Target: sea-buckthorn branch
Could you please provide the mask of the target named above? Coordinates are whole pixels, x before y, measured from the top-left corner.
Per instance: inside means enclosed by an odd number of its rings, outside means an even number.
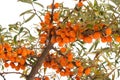
[[[52,4],[52,8],[51,15],[50,14],[51,18],[50,23],[54,22],[53,21],[53,16],[54,8],[54,4],[55,0],[53,0]]]
[[[66,16],[63,20],[64,23],[74,11],[79,11],[78,7],[77,9],[77,3],[74,8],[68,15],[69,16]],[[81,0],[77,1],[80,2],[81,2]]]
[[[27,77],[26,76],[26,80],[34,80],[35,75],[37,74],[39,70],[42,65],[42,64],[45,59],[45,58],[49,52],[49,51],[52,47],[52,44],[48,44],[44,50],[43,51],[40,57],[38,57],[38,59],[34,66],[33,66],[31,71]]]
[[[4,79],[2,80],[6,80],[5,76],[2,74],[0,74],[0,76]]]
[[[26,75],[20,72],[4,72],[0,73],[0,74],[3,78],[5,80],[7,79],[5,77],[4,74],[19,74],[25,77]]]
[[[36,10],[32,2],[31,6],[32,4],[33,10],[38,18],[39,18],[41,22],[43,21],[41,17],[38,15]]]
[[[57,51],[58,54],[66,58],[68,57],[66,56],[60,52],[60,51],[53,47],[52,49],[56,51]]]

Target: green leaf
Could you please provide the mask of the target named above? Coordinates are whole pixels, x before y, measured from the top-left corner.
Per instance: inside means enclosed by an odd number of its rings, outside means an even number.
[[[14,38],[14,42],[16,45],[17,41],[17,35],[15,35]]]
[[[31,10],[27,10],[21,13],[20,16],[22,16],[26,14],[31,13],[32,10],[30,9]]]
[[[23,2],[23,3],[27,3],[31,4],[32,2],[32,0],[17,0]]]
[[[41,4],[37,2],[34,2],[34,4],[35,4],[43,8],[45,7]]]
[[[12,29],[18,30],[18,28],[17,23],[13,24],[9,24],[8,27],[9,25],[9,30],[14,30]]]
[[[92,50],[95,45],[95,43],[93,43],[93,44],[88,51],[89,52]]]
[[[35,15],[35,14],[36,13],[32,14],[29,18],[24,21],[25,23],[31,20]]]
[[[97,0],[94,0],[94,7],[98,7],[98,3]]]
[[[97,40],[96,39],[95,44],[94,50],[96,50],[97,46],[98,46],[99,40]]]
[[[118,74],[118,78],[120,75],[120,69],[117,69]]]
[[[23,31],[23,27],[21,27],[19,32],[18,35]]]

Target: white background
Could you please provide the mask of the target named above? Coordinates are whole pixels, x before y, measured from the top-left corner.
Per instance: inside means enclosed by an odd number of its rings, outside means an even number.
[[[6,25],[10,24],[15,23],[15,22],[20,20],[21,19],[19,15],[20,13],[28,9],[33,8],[29,5],[24,3],[19,2],[16,0],[0,0],[0,25],[4,26],[5,27],[9,27]],[[14,74],[10,74],[6,76],[5,76],[7,80],[25,80],[20,78],[19,79],[19,75]],[[60,2],[64,2],[65,5],[71,7],[73,7],[75,3],[73,1],[75,0],[56,0],[54,1]],[[53,1],[51,0],[37,0],[40,2],[44,5],[47,5],[51,3]],[[40,22],[38,20],[34,20],[34,22],[30,24],[35,24]],[[15,71],[13,70],[9,69],[11,70],[7,69],[10,71]],[[1,80],[2,80],[1,76],[0,79]],[[118,80],[120,80],[119,78]]]

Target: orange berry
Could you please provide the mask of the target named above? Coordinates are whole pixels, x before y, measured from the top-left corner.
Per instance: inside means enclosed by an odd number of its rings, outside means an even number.
[[[61,38],[65,38],[66,37],[65,33],[61,33]]]
[[[81,39],[83,39],[85,37],[81,34],[79,34],[78,38]]]
[[[58,42],[58,43],[62,41],[62,38],[60,36],[56,36],[56,42]]]
[[[47,36],[43,35],[41,35],[40,38],[40,43],[44,44],[47,38]]]
[[[41,78],[35,77],[34,80],[41,80]]]
[[[48,76],[44,76],[44,80],[50,80]]]
[[[9,67],[9,65],[6,61],[4,64],[5,67]]]
[[[73,58],[73,55],[70,51],[67,55],[68,60],[67,58],[68,62],[72,62]]]
[[[86,68],[85,70],[85,74],[88,75],[90,74],[91,70],[90,68]]]
[[[61,47],[63,47],[65,43],[62,41],[57,44]]]
[[[93,35],[94,40],[95,39],[99,39],[101,35],[100,32],[95,32]]]
[[[52,36],[51,41],[52,45],[53,44],[56,42],[56,38]]]
[[[117,36],[115,40],[116,42],[120,42],[120,36]]]
[[[107,36],[106,38],[107,42],[112,42],[112,37],[111,36]]]
[[[15,66],[15,70],[18,71],[20,70],[20,67],[19,66]]]
[[[81,66],[81,62],[77,60],[75,63],[76,66],[79,67]]]
[[[25,66],[23,65],[22,65],[19,67],[23,70],[25,70]]]
[[[61,35],[62,31],[61,29],[60,29],[56,31],[56,35]]]
[[[60,13],[58,12],[54,12],[53,15],[53,19],[54,21],[58,21]]]
[[[10,57],[9,59],[11,62],[15,62],[15,57],[11,56],[13,57]]]
[[[59,50],[63,53],[66,52],[66,48],[63,47]]]
[[[72,27],[74,31],[78,31],[79,27],[79,25],[77,23],[76,25]]]
[[[88,37],[84,37],[83,41],[86,43],[92,43],[92,39],[89,35]]]
[[[75,38],[71,37],[70,38],[70,42],[74,42],[75,40]]]
[[[81,77],[77,76],[76,75],[75,80],[80,80],[80,78]]]
[[[111,28],[107,28],[105,31],[106,35],[111,35],[112,31]]]
[[[67,64],[67,68],[72,69],[74,66],[71,62]]]
[[[7,55],[8,58],[12,57],[12,52],[8,52]]]
[[[15,64],[12,62],[10,62],[10,66],[13,68],[15,68]]]
[[[72,22],[71,24],[71,22],[67,22],[67,26],[70,27],[71,27]]]
[[[83,6],[83,2],[80,1],[77,5],[78,7],[82,7]]]
[[[108,42],[107,41],[106,37],[102,37],[101,40],[101,42],[106,43],[104,42]]]
[[[12,46],[11,48],[10,44],[6,43],[4,44],[3,45],[8,52],[12,51]]]
[[[26,64],[25,63],[25,59],[21,58],[19,63],[22,65]]]
[[[61,65],[62,66],[66,66],[67,65],[66,58],[62,57],[60,57],[59,61]]]
[[[75,37],[76,35],[74,31],[70,31],[69,34],[70,37]]]
[[[77,76],[81,77],[83,74],[82,72],[77,72]]]
[[[55,3],[54,6],[54,8],[57,8],[61,5],[59,3]]]
[[[64,37],[66,38],[63,38],[63,42],[65,43],[69,43],[70,41],[68,37]]]
[[[96,24],[94,26],[93,25],[94,31],[98,31],[99,29],[98,25]]]
[[[78,67],[78,72],[83,72],[84,69],[83,66],[79,66],[81,67]]]

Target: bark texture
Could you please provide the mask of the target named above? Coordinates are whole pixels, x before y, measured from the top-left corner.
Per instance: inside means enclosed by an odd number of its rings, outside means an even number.
[[[37,74],[39,70],[42,65],[42,64],[45,59],[45,58],[49,52],[49,51],[52,47],[52,44],[49,44],[44,50],[41,55],[38,59],[36,63],[32,68],[32,69],[30,73],[26,78],[26,80],[34,80],[35,75]]]

